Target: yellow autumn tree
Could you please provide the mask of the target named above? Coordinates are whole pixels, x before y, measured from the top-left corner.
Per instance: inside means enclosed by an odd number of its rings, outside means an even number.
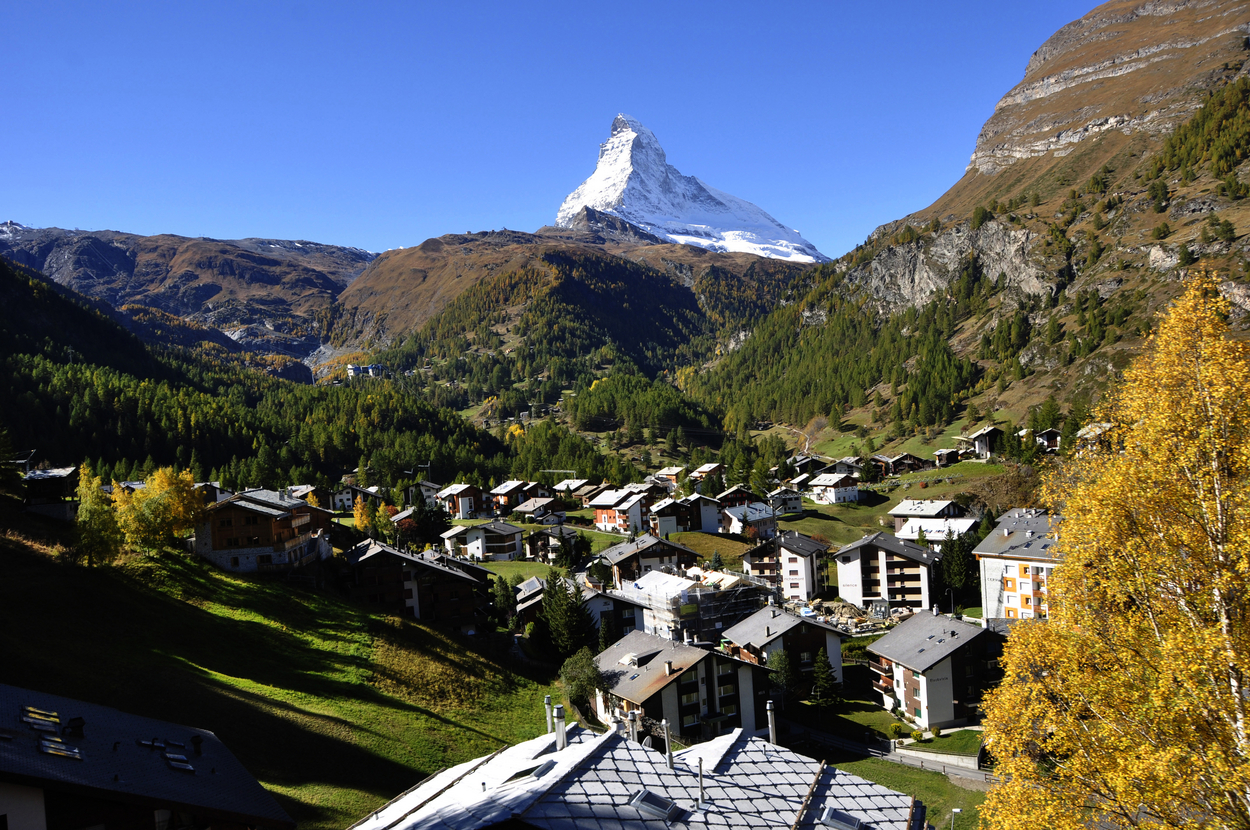
[[[194,528],[202,515],[203,501],[194,488],[194,480],[190,471],[176,472],[169,466],[157,470],[145,480],[145,486],[131,493],[114,481],[112,497],[118,523],[125,538],[127,546],[133,549],[156,550],[173,541],[176,535]]]
[[[1230,308],[1208,276],[1195,277],[1095,418],[1113,425],[1101,447],[1089,449],[1043,482],[1043,500],[1063,516],[1056,552],[1063,560],[1049,586],[1050,621],[1025,622],[1012,629],[1003,660],[1006,678],[986,703],[985,737],[1003,783],[991,791],[980,812],[986,828],[1015,828],[1021,823],[1058,830],[1086,830],[1091,826],[1250,828],[1250,433],[1250,347],[1230,337],[1225,320]]]
[[[353,508],[353,515],[355,528],[362,533],[369,533],[372,528],[372,514],[362,496],[357,496]]]

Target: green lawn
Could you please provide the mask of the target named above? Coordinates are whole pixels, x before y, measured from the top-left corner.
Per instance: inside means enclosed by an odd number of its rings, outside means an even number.
[[[560,693],[547,669],[512,662],[510,637],[470,637],[371,612],[342,598],[334,588],[307,589],[272,578],[227,575],[195,557],[177,553],[127,558],[114,566],[91,569],[59,565],[45,539],[60,532],[19,517],[11,499],[0,498],[0,628],[23,635],[0,639],[0,659],[6,683],[86,700],[145,716],[210,729],[274,795],[303,830],[345,827],[433,772],[543,732],[543,695]]]
[[[979,754],[982,735],[979,731],[965,729],[945,734],[935,739],[907,744],[905,748],[923,751],[975,756]]]
[[[980,607],[973,607],[969,608],[965,608],[962,613],[964,617],[971,618],[978,620],[983,619],[984,615],[984,610]]]
[[[975,830],[979,825],[979,807],[985,799],[986,792],[960,787],[940,773],[925,771],[876,758],[858,759],[848,756],[826,758],[836,767],[881,785],[912,796],[923,802],[927,809],[926,822],[939,830],[948,830],[951,826],[952,808],[959,808],[963,812],[955,816],[954,830]]]
[[[879,695],[873,692],[870,686],[872,671],[865,665],[854,664],[843,666],[844,685],[839,703],[822,708],[806,702],[789,703],[786,717],[792,721],[805,724],[817,729],[852,740],[864,741],[866,731],[872,731],[879,739],[889,739],[889,725],[902,722],[885,710],[881,704]]]
[[[522,580],[536,576],[545,578],[551,568],[549,565],[537,562],[523,561],[493,561],[482,563],[483,567],[502,576],[507,579],[511,579],[515,575],[520,575]]]
[[[710,561],[717,552],[719,552],[728,570],[741,570],[742,555],[756,544],[736,536],[698,532],[671,533],[670,540],[696,551],[702,561]]]

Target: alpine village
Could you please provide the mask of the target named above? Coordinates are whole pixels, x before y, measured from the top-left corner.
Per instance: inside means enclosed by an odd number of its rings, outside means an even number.
[[[612,119],[595,171],[540,230],[450,234],[382,253],[305,242],[0,227],[0,830],[291,828],[791,828],[860,830],[1250,827],[1250,22],[1241,0],[1111,0],[1046,39],[982,128],[965,174],[931,205],[876,229],[863,243],[833,259],[756,207],[671,168],[657,136],[630,114]]]

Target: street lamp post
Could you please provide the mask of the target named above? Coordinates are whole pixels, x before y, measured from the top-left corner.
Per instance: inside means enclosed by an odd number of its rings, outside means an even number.
[[[962,812],[961,808],[952,808],[951,815],[951,830],[954,830],[955,816],[956,814],[960,814]]]

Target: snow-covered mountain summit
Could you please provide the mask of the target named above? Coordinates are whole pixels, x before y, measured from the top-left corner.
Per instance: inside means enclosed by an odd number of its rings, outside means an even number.
[[[567,197],[557,213],[556,227],[573,227],[575,217],[586,207],[619,217],[666,241],[693,245],[720,252],[742,252],[798,262],[829,262],[812,244],[755,205],[711,187],[695,177],[685,176],[667,162],[665,152],[652,132],[632,117],[620,113],[613,121],[609,139],[601,145],[597,167],[592,175]]]

